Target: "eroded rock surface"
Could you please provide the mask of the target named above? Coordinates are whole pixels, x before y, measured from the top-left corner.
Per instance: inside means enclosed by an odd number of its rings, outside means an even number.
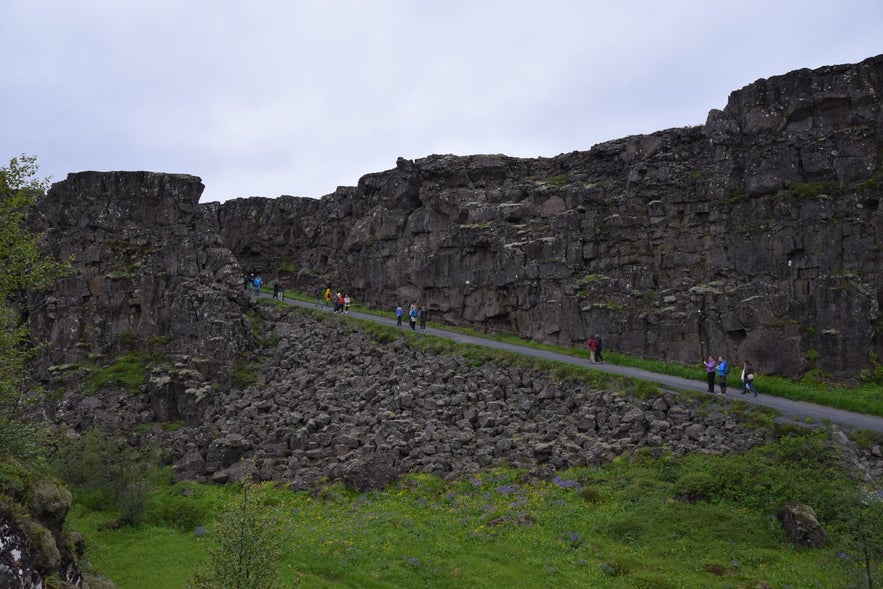
[[[879,205],[883,191],[883,55],[855,64],[801,70],[756,82],[732,93],[724,109],[710,111],[705,125],[624,138],[550,158],[523,159],[496,155],[435,155],[412,161],[400,159],[395,169],[363,176],[356,187],[343,187],[320,200],[289,197],[240,199],[209,205],[223,240],[245,267],[276,276],[310,294],[331,286],[373,307],[386,309],[416,301],[427,305],[434,320],[516,333],[542,341],[575,345],[592,333],[602,334],[608,347],[630,354],[686,363],[698,362],[707,352],[752,361],[761,371],[792,376],[815,368],[853,379],[883,353],[879,324],[883,284],[883,217]]]

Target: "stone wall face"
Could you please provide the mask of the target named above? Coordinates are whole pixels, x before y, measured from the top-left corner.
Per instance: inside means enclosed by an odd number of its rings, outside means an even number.
[[[523,159],[499,155],[431,156],[413,161],[399,160],[395,169],[365,176],[358,183],[318,200],[289,197],[240,199],[210,206],[223,241],[242,263],[311,293],[329,286],[377,309],[418,300],[429,307],[432,320],[517,333],[540,341],[581,345],[590,333],[602,333],[608,348],[640,356],[692,364],[708,353],[751,359],[764,372],[798,376],[812,367],[853,379],[883,353],[879,309],[883,293],[883,218],[879,207],[883,186],[883,55],[856,64],[797,71],[754,83],[731,94],[725,109],[710,111],[706,125],[624,138],[553,158]]]
[[[229,375],[235,357],[251,346],[250,326],[244,314],[247,304],[239,264],[219,239],[213,219],[198,202],[204,185],[193,176],[132,172],[84,172],[69,175],[66,180],[55,184],[36,207],[34,226],[46,232],[46,244],[52,255],[62,259],[73,258],[74,275],[59,282],[55,290],[31,297],[29,318],[34,338],[48,343],[41,353],[38,369],[42,376],[53,365],[108,359],[128,351],[132,342],[152,342],[174,362],[182,362],[224,381],[224,374]]]

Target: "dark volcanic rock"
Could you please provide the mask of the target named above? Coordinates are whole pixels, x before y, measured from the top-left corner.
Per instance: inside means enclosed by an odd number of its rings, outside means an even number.
[[[827,543],[827,534],[819,522],[815,511],[808,505],[793,503],[783,508],[777,515],[790,542],[802,546],[813,548],[823,548]]]
[[[879,206],[883,189],[883,108],[883,55],[856,64],[802,70],[756,82],[731,94],[724,110],[711,110],[705,125],[624,138],[552,158],[522,159],[497,155],[453,156],[435,155],[413,161],[400,159],[394,170],[373,174],[318,201],[293,197],[241,199],[207,206],[217,219],[219,234],[243,265],[284,279],[309,294],[329,286],[375,308],[394,309],[397,303],[426,303],[432,320],[517,333],[541,341],[579,345],[590,332],[603,334],[607,347],[635,355],[693,364],[708,353],[751,359],[761,371],[796,376],[814,367],[853,379],[883,353],[883,337],[876,328],[883,291],[883,219]]]
[[[377,454],[365,460],[358,460],[351,464],[344,473],[342,479],[346,486],[359,492],[381,489],[398,479],[399,474],[394,466],[395,457],[390,455]]]
[[[277,343],[265,352],[256,384],[247,388],[212,392],[204,405],[205,411],[200,425],[167,432],[157,429],[149,433],[178,456],[177,467],[181,477],[220,481],[231,478],[247,464],[253,465],[257,478],[283,481],[295,488],[309,488],[323,480],[339,480],[359,491],[381,488],[405,473],[419,471],[446,477],[456,477],[490,466],[510,465],[549,470],[604,463],[620,455],[644,448],[655,454],[717,453],[740,452],[766,440],[766,432],[741,427],[734,416],[708,412],[701,402],[682,401],[670,393],[642,400],[623,393],[594,389],[581,382],[561,381],[541,372],[494,365],[474,366],[465,359],[409,345],[403,338],[380,345],[371,335],[339,317],[316,315],[307,310],[293,309],[284,317],[274,317],[267,337]]]
[[[195,406],[204,390],[207,375],[220,384],[228,383],[234,359],[252,347],[251,325],[245,314],[250,299],[243,291],[240,266],[222,242],[198,201],[204,185],[196,177],[142,172],[86,172],[69,175],[66,180],[55,184],[37,204],[34,225],[47,232],[49,252],[60,259],[73,258],[74,275],[59,282],[49,294],[31,297],[29,319],[33,336],[49,344],[41,350],[37,370],[46,379],[52,366],[109,361],[126,352],[159,352],[169,369],[150,378],[148,388],[156,393],[153,402],[157,420],[199,420]]]

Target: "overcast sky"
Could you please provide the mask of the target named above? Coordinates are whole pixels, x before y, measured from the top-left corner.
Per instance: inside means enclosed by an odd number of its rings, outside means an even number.
[[[883,0],[743,0],[739,2],[708,0],[486,0],[1,0],[0,5],[0,49],[3,83],[0,92],[0,166],[22,153],[37,156],[41,176],[62,181],[70,171],[144,170],[194,174],[206,184],[202,202],[249,196],[321,196],[357,183],[362,175],[394,168],[397,157],[414,159],[433,154],[502,154],[524,157],[548,157],[634,134],[704,123],[709,109],[725,107],[729,93],[757,80],[801,68],[856,62],[883,52]]]

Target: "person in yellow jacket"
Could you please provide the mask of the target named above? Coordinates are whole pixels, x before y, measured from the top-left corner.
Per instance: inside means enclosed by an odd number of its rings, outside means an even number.
[[[324,295],[324,306],[330,306],[331,301],[332,297],[332,293],[330,288],[326,288]]]

